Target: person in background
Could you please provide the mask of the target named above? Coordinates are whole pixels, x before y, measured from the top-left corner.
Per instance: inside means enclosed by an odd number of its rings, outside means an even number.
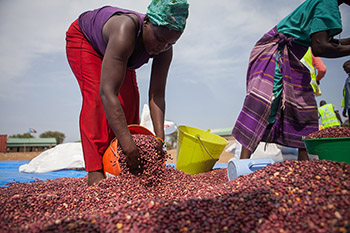
[[[346,79],[343,91],[343,100],[341,106],[343,109],[342,115],[347,118],[348,118],[348,122],[350,122],[350,59],[343,64],[343,68],[347,75],[348,75]]]
[[[306,0],[260,39],[256,44],[251,53],[247,73],[247,92],[242,109],[236,121],[232,134],[238,142],[242,144],[241,159],[248,159],[260,141],[270,142],[298,149],[298,160],[309,160],[302,137],[318,130],[318,114],[316,100],[310,83],[311,79],[309,71],[300,61],[310,46],[315,57],[337,58],[350,55],[350,38],[335,40],[333,37],[342,31],[342,25],[339,6],[344,3],[350,6],[350,0]]]
[[[102,157],[110,142],[116,137],[126,156],[127,165],[132,173],[137,174],[140,163],[138,149],[128,129],[128,124],[139,124],[139,93],[137,85],[135,70],[153,58],[149,89],[149,104],[155,135],[160,138],[159,147],[161,152],[164,135],[165,91],[168,70],[172,60],[173,52],[173,47],[184,31],[189,11],[189,5],[186,0],[153,0],[148,7],[147,14],[140,13],[130,10],[108,6],[82,13],[71,25],[66,34],[66,52],[68,61],[80,87],[83,101],[80,116],[80,130],[86,171],[88,171],[88,186],[104,179]]]
[[[320,81],[325,75],[327,70],[321,58],[317,57],[315,57],[312,53],[311,48],[309,48],[306,53],[301,60],[301,61],[310,72],[311,77],[311,81],[310,83],[313,89],[315,96],[320,96],[321,94],[321,90],[319,86],[320,82]],[[316,73],[317,70],[317,75]]]
[[[340,126],[343,124],[339,111],[335,110],[333,105],[331,104],[327,104],[326,101],[322,100],[320,102],[320,106],[318,109],[319,114],[320,116],[323,128],[326,128],[336,126]]]

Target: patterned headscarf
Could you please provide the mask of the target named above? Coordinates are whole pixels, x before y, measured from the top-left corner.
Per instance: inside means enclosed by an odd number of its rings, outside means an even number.
[[[164,26],[170,29],[170,30],[174,30],[183,32],[185,27],[187,18],[189,13],[188,9],[189,5],[186,0],[153,0],[148,7],[147,15],[151,23],[157,26]]]

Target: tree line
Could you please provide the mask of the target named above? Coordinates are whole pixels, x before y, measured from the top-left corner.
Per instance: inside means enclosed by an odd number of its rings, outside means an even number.
[[[39,135],[39,138],[56,138],[57,144],[62,144],[65,138],[65,134],[61,132],[57,131],[47,131]],[[19,134],[8,136],[11,138],[36,138],[30,133],[28,132],[23,134]]]

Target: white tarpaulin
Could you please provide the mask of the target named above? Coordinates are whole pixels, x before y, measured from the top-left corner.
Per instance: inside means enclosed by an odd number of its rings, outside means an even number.
[[[29,162],[29,164],[25,164],[19,167],[19,172],[32,173],[40,173],[56,171],[66,169],[80,169],[85,167],[81,143],[63,143],[65,144],[60,144],[54,147],[43,152]]]

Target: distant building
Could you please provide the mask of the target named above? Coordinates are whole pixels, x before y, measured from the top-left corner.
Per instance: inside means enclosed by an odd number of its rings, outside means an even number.
[[[37,152],[44,151],[53,147],[57,145],[57,143],[56,138],[7,138],[7,152]]]
[[[232,133],[233,127],[229,127],[231,128],[225,128],[211,129],[210,132],[217,135],[222,137],[229,141],[229,142],[231,141],[235,141],[235,139],[232,135]]]

